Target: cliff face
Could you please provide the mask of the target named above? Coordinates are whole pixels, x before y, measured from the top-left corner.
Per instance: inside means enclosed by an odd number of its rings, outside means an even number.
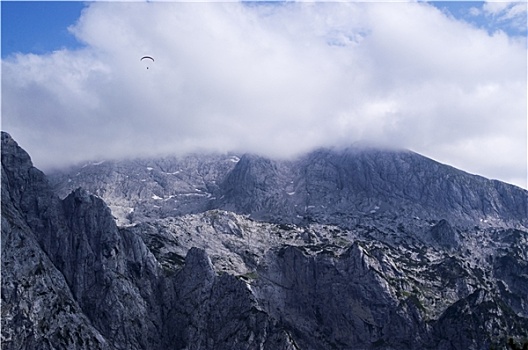
[[[267,341],[266,327],[274,327],[264,314],[250,319],[254,312],[251,296],[245,284],[233,278],[216,278],[205,251],[197,249],[191,250],[184,269],[174,277],[163,276],[161,266],[139,236],[117,227],[109,209],[101,199],[78,188],[62,201],[54,195],[44,175],[32,166],[29,157],[5,132],[2,138],[2,347],[6,349],[64,348],[71,349],[133,349],[230,348],[228,344],[236,344],[235,330],[246,325],[247,332],[255,332],[254,340],[242,345],[250,348]],[[237,315],[232,324],[217,321],[222,318],[222,313]],[[279,342],[288,340],[275,331],[273,335]],[[207,330],[213,326],[219,328],[218,332]]]
[[[400,219],[444,220],[457,225],[498,225],[505,226],[528,225],[528,207],[527,192],[518,187],[466,173],[409,151],[383,150],[359,147],[341,150],[321,149],[291,160],[273,160],[254,155],[235,156],[231,155],[196,155],[179,158],[150,159],[130,161],[90,163],[51,175],[55,190],[63,198],[79,186],[105,199],[120,224],[131,224],[158,218],[172,217],[218,209],[249,215],[256,219],[287,224],[292,223],[305,225],[314,222],[353,228],[359,223],[371,220],[389,222]]]
[[[43,174],[32,166],[29,158],[8,135],[2,133],[2,329],[2,347],[14,349],[50,349],[54,348],[99,349],[110,349],[108,343],[84,313],[61,272],[41,247],[39,240],[52,240],[47,238],[50,233],[60,235],[65,233],[63,226],[58,223],[64,220],[60,213],[60,201],[53,194],[47,183]],[[40,231],[41,235],[36,235],[35,230]]]
[[[526,226],[527,200],[526,190],[469,174],[426,158],[410,151],[396,151],[365,148],[351,148],[343,150],[319,150],[289,162],[274,161],[254,156],[243,157],[222,183],[222,199],[217,202],[217,206],[250,214],[264,213],[265,218],[289,222],[301,219],[343,225],[352,225],[365,214],[381,215],[386,217],[399,216],[432,219],[444,218],[452,222],[463,223],[488,221],[517,222],[521,219]]]
[[[352,149],[341,151],[321,150],[292,161],[276,161],[254,156],[217,156],[94,164],[52,175],[52,187],[44,174],[32,166],[30,158],[9,135],[2,133],[2,348],[9,349],[466,349],[506,348],[509,337],[518,342],[528,339],[528,237],[526,209],[527,192],[516,187],[469,175],[409,152]]]

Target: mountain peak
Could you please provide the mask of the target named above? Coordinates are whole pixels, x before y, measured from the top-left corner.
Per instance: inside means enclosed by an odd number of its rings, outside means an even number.
[[[231,349],[236,348],[287,349],[467,349],[507,348],[508,337],[517,342],[527,337],[528,316],[526,272],[528,268],[527,191],[462,172],[412,152],[366,148],[317,150],[287,161],[249,155],[238,158],[208,155],[114,162],[75,168],[49,177],[32,167],[30,158],[7,134],[2,136],[2,168],[2,347],[8,349],[31,348],[108,349]],[[62,199],[54,195],[50,182]]]

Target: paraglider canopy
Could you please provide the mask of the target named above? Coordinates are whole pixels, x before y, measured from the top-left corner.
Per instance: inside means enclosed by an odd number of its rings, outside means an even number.
[[[149,69],[150,65],[154,62],[154,58],[150,56],[144,56],[142,57],[141,57],[140,61],[145,62],[146,64],[146,69]]]

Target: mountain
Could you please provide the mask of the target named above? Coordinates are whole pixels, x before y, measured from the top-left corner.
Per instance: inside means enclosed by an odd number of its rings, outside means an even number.
[[[28,156],[8,134],[2,133],[2,349],[198,349],[202,348],[227,349],[248,339],[238,339],[241,335],[252,334],[252,340],[243,344],[253,348],[269,342],[287,350],[290,340],[274,321],[256,308],[256,302],[243,281],[229,275],[218,276],[214,273],[209,258],[203,249],[193,248],[186,253],[185,265],[177,275],[167,274],[140,236],[117,227],[109,209],[101,199],[81,189],[76,190],[62,201],[54,195],[44,174],[33,167]],[[234,319],[226,321],[223,314],[230,315]]]
[[[29,157],[8,134],[2,132],[2,347],[6,349],[461,349],[505,349],[528,341],[528,192],[517,187],[471,175],[410,152],[359,147],[340,150],[321,149],[292,160],[274,160],[252,155],[220,154],[90,163],[46,176],[32,165]]]
[[[314,222],[351,227],[370,218],[389,220],[396,217],[435,220],[443,219],[465,225],[475,224],[513,226],[528,226],[526,191],[517,187],[464,172],[437,162],[410,151],[399,151],[357,147],[342,150],[322,149],[309,153],[294,160],[278,161],[254,155],[195,155],[179,158],[148,159],[127,161],[89,163],[63,172],[51,174],[51,179],[58,194],[63,197],[79,186],[105,199],[121,224],[141,222],[150,217],[167,217],[198,213],[213,209],[227,210],[243,214],[250,214],[252,218],[275,222],[303,224]]]
[[[386,217],[402,216],[429,219],[445,218],[450,221],[464,223],[490,221],[511,222],[516,223],[519,219],[526,225],[527,202],[525,190],[469,174],[408,151],[396,151],[359,147],[339,151],[327,149],[318,150],[291,162],[276,162],[256,156],[244,156],[222,183],[222,200],[216,202],[216,206],[251,214],[262,212],[264,217],[271,217],[290,222],[297,217],[318,222],[352,225],[369,214]]]

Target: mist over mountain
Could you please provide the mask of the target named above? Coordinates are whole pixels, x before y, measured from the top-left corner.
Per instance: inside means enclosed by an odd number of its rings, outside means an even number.
[[[91,1],[78,6],[84,8],[63,32],[69,32],[84,48],[13,54],[2,59],[2,125],[32,156],[33,162],[42,170],[94,159],[182,154],[202,150],[221,150],[284,157],[297,155],[325,146],[343,146],[362,139],[410,149],[467,171],[526,187],[527,151],[526,2],[463,2],[400,1],[387,3],[368,1],[322,2],[233,1],[195,2]],[[34,2],[16,3],[5,5],[6,36],[18,44],[24,34],[36,41],[43,33],[31,35],[32,31],[14,30],[32,11],[39,18],[62,5]],[[141,58],[146,55],[156,60],[147,70]],[[58,26],[56,15],[41,23]],[[8,9],[22,7],[19,17]],[[47,38],[43,46],[58,38]],[[17,26],[10,30],[9,21]],[[25,28],[35,30],[34,24]]]
[[[2,348],[13,349],[509,349],[509,343],[521,346],[528,341],[528,190],[466,173],[409,151],[358,147],[343,149],[320,149],[289,160],[277,160],[249,154],[213,154],[90,163],[46,175],[32,166],[30,157],[6,132],[2,137]]]
[[[221,209],[249,215],[253,218],[286,223],[305,223],[314,222],[354,227],[361,220],[404,218],[417,218],[431,220],[447,219],[460,224],[487,224],[493,221],[507,225],[528,224],[526,191],[514,186],[467,173],[406,150],[381,149],[359,144],[345,149],[322,148],[289,160],[276,160],[252,154],[234,155],[198,155],[89,163],[49,175],[58,194],[63,197],[78,187],[82,187],[104,199],[113,209],[120,222],[137,222],[142,215],[153,215],[163,217],[202,212],[206,210]]]

